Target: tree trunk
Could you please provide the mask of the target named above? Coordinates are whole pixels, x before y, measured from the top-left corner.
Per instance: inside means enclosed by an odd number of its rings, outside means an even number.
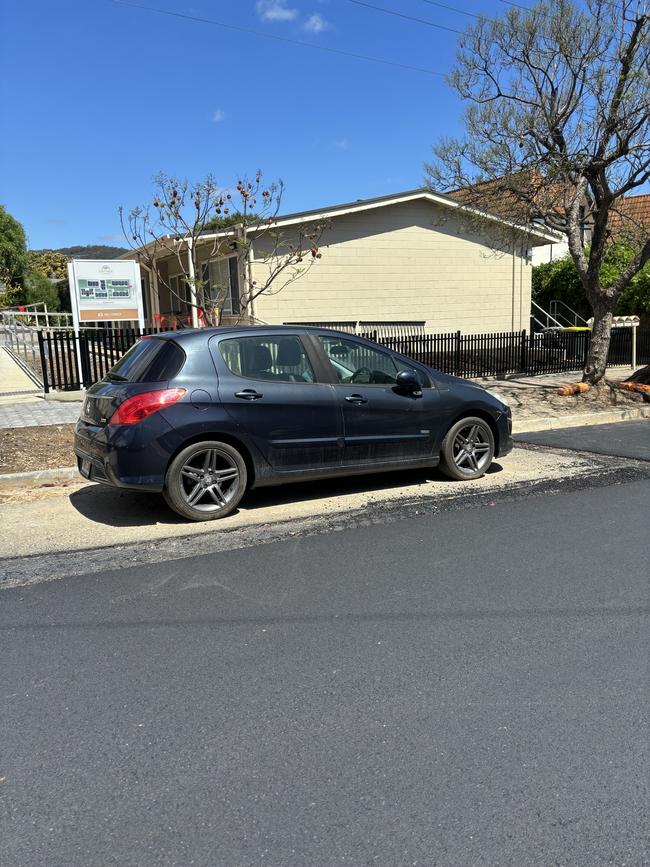
[[[593,314],[593,323],[589,348],[587,359],[583,373],[583,382],[594,385],[601,381],[605,374],[609,349],[611,332],[613,302],[609,304],[606,300],[600,299],[592,305]]]

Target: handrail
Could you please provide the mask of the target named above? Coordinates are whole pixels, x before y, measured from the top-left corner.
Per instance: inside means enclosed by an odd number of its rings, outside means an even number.
[[[531,307],[533,307],[543,315],[546,319],[546,325],[544,325],[540,322],[541,326],[547,328],[552,326],[549,326],[549,321],[556,327],[563,328],[562,324],[549,313],[533,300],[531,300]],[[531,315],[535,320],[539,322],[539,321],[531,311]]]
[[[588,326],[588,322],[567,304],[563,301],[559,299],[553,299],[550,303],[550,308],[551,314],[556,318],[563,318],[573,327],[577,327],[580,323],[584,326]],[[568,311],[570,315],[570,317],[558,312],[558,305],[560,305]]]
[[[62,321],[72,327],[72,313],[65,311],[48,311],[47,306],[43,304],[44,310],[35,309],[31,310],[27,308],[37,306],[35,305],[25,305],[25,309],[21,309],[17,307],[4,308],[0,309],[0,322],[17,321],[25,325],[48,328],[53,327],[60,327]]]

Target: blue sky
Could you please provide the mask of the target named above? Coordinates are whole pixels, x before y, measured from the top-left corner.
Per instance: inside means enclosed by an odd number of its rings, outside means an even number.
[[[4,5],[0,39],[0,72],[2,113],[0,202],[24,224],[32,249],[84,243],[120,243],[117,206],[129,207],[151,200],[152,176],[160,170],[197,180],[210,172],[227,187],[238,175],[261,169],[268,180],[282,178],[287,185],[282,210],[291,211],[418,187],[423,181],[423,164],[435,139],[458,131],[462,105],[441,76],[361,60],[103,0],[15,0]],[[446,73],[454,62],[457,35],[448,31],[374,10],[346,0],[133,0],[195,17],[213,19],[258,32]],[[420,0],[367,0],[377,5],[461,31],[470,18]],[[489,15],[501,14],[507,7],[499,0],[449,0],[456,7]]]

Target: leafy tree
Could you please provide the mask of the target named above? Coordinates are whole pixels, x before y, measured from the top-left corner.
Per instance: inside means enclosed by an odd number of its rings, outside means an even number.
[[[55,285],[58,297],[58,310],[71,312],[71,303],[69,281],[67,274],[65,277],[57,281]]]
[[[621,292],[616,301],[614,312],[618,315],[639,315],[650,314],[650,264],[646,264],[630,281],[626,288]],[[611,246],[604,257],[601,275],[601,280],[604,287],[611,287],[617,282],[633,260],[636,254],[636,249],[630,244],[626,242],[620,242]]]
[[[276,293],[295,280],[322,257],[318,244],[325,227],[321,222],[306,223],[298,228],[289,239],[284,237],[276,224],[284,187],[282,181],[265,186],[259,171],[253,178],[239,177],[234,192],[226,192],[211,175],[196,184],[160,173],[154,180],[153,205],[137,207],[127,212],[122,208],[118,209],[125,238],[142,262],[180,303],[186,303],[159,267],[161,258],[171,256],[190,290],[190,306],[203,314],[208,324],[219,325],[229,288],[215,285],[203,277],[206,256],[211,259],[235,253],[242,282],[238,310],[233,312],[242,319],[247,316],[252,302],[263,293]],[[250,262],[254,242],[256,259],[265,265],[264,278],[258,283],[253,277]],[[232,229],[225,238],[216,238],[208,245],[200,243],[201,236],[214,228]]]
[[[526,10],[516,3],[499,19],[480,18],[461,39],[451,84],[468,103],[463,138],[443,141],[434,150],[434,160],[427,168],[431,185],[438,189],[464,189],[465,200],[486,211],[507,208],[512,218],[524,224],[535,222],[565,235],[582,290],[595,318],[583,380],[595,384],[605,375],[612,316],[620,298],[650,258],[650,239],[647,225],[631,216],[624,197],[650,180],[650,13],[642,0],[589,0],[540,2]],[[607,253],[614,239],[624,239],[632,254],[612,284],[606,284]],[[590,246],[584,249],[581,230],[585,221],[593,225]]]
[[[61,295],[65,296],[65,286],[67,286],[67,257],[55,251],[27,251],[26,238],[23,226],[0,205],[0,278],[7,288],[0,294],[0,307],[46,302],[48,309],[56,310],[61,308]],[[58,279],[59,283],[53,283],[50,277]]]
[[[10,286],[0,291],[0,309],[14,307],[23,302],[23,298],[22,287]]]
[[[204,231],[215,231],[224,230],[246,222],[252,225],[258,219],[258,215],[253,213],[245,215],[239,211],[235,211],[224,216],[216,216],[206,222],[204,227]]]
[[[0,205],[0,279],[8,288],[21,286],[28,266],[26,246],[26,238],[23,226]]]
[[[46,289],[45,283],[41,280],[32,282],[33,295],[35,285],[42,287],[38,291],[42,297],[38,299],[45,301],[50,309],[71,311],[71,306],[67,266],[69,258],[59,250],[39,250],[27,252],[31,273],[57,282],[49,284],[54,286],[54,293]],[[53,302],[48,301],[48,297]]]
[[[562,301],[587,320],[591,314],[573,260],[568,256],[535,266],[532,273],[532,291],[533,299],[547,311],[552,300]]]
[[[570,255],[539,265],[533,269],[532,282],[533,298],[547,310],[553,298],[562,301],[586,319],[592,315],[582,287],[577,269]],[[615,315],[650,315],[650,264],[647,264],[630,282],[626,289],[618,296],[613,311]],[[618,242],[609,247],[604,258],[600,277],[603,287],[607,288],[614,285],[635,255],[634,247],[624,242]]]
[[[60,307],[60,301],[57,286],[47,277],[38,271],[32,270],[27,273],[24,284],[22,296],[24,304],[30,304],[45,303],[49,310],[58,310]]]
[[[59,251],[53,250],[39,250],[37,251],[30,251],[27,253],[29,266],[31,270],[49,278],[60,279],[67,276],[67,269],[68,259],[64,254]]]

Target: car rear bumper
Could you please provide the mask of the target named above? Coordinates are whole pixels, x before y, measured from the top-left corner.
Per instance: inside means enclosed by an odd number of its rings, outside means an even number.
[[[125,427],[97,426],[82,419],[76,425],[74,447],[80,474],[90,480],[122,488],[159,492],[163,490],[167,466],[175,447],[176,436],[159,413],[136,425]]]

